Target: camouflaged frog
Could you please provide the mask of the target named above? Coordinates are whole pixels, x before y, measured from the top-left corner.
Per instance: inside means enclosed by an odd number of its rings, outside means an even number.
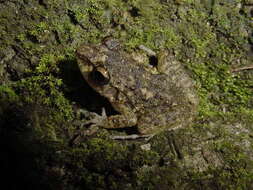
[[[155,134],[163,130],[172,130],[178,128],[189,126],[196,112],[196,108],[198,104],[198,99],[194,89],[193,82],[180,62],[176,61],[174,55],[172,55],[166,50],[160,52],[156,57],[157,61],[157,65],[151,66],[148,62],[148,55],[144,55],[144,52],[130,54],[123,51],[118,40],[110,39],[98,45],[90,44],[81,45],[76,52],[79,67],[82,74],[89,85],[101,95],[107,98],[113,107],[119,114],[107,117],[104,113],[93,120],[94,124],[106,128],[122,128],[136,126],[141,135],[150,134]]]

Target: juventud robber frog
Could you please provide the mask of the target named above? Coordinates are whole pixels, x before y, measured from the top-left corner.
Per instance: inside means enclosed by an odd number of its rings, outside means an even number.
[[[182,65],[167,51],[161,51],[157,56],[158,61],[157,66],[152,68],[144,63],[146,59],[140,59],[140,56],[129,54],[120,49],[120,44],[117,40],[111,39],[99,45],[87,44],[81,45],[76,52],[79,67],[83,76],[89,85],[102,96],[106,97],[113,107],[119,114],[108,117],[104,114],[92,120],[97,125],[106,128],[122,128],[136,126],[141,135],[148,134],[155,134],[163,130],[172,130],[178,128],[189,126],[196,112],[198,101],[194,88],[193,82]]]

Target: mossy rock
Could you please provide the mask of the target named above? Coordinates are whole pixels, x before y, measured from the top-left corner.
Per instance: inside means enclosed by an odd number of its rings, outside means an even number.
[[[252,139],[253,104],[252,100],[253,70],[244,68],[252,64],[252,41],[251,2],[238,0],[231,1],[153,0],[144,1],[122,0],[98,0],[76,1],[52,0],[28,1],[28,0],[0,1],[0,44],[0,129],[2,154],[1,163],[5,176],[3,180],[9,189],[15,189],[23,187],[27,189],[191,189],[252,189],[253,174]],[[102,107],[111,106],[84,82],[78,69],[74,53],[76,48],[83,42],[98,43],[107,35],[122,40],[125,51],[133,52],[139,45],[143,45],[155,51],[162,49],[169,49],[191,74],[196,83],[200,103],[197,117],[191,127],[174,131],[160,133],[147,142],[143,140],[129,141],[115,141],[109,138],[112,135],[125,134],[129,131],[113,131],[101,129],[95,134],[89,136],[81,135],[90,129],[80,125],[89,119],[93,112],[99,113]],[[77,143],[72,143],[76,136],[80,137]],[[77,113],[80,108],[86,111],[82,114]]]

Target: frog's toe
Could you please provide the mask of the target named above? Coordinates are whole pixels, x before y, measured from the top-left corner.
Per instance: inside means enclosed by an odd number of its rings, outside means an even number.
[[[104,108],[102,108],[102,114],[100,115],[96,113],[93,113],[93,118],[85,123],[83,124],[85,125],[100,126],[104,126],[107,120],[107,116]]]
[[[108,118],[107,117],[106,112],[104,106],[102,109],[102,117]]]
[[[99,126],[104,126],[105,122],[107,118],[99,115],[96,115],[95,118],[91,119],[90,122],[92,125]]]

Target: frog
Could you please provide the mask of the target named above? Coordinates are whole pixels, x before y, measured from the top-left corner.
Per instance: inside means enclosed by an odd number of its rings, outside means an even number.
[[[165,130],[174,130],[185,127],[190,126],[196,114],[198,103],[198,98],[194,81],[191,77],[190,72],[185,68],[181,62],[177,61],[174,55],[170,50],[164,49],[155,54],[153,50],[151,55],[142,51],[143,48],[130,53],[124,50],[120,41],[116,39],[110,39],[97,44],[84,43],[78,47],[76,51],[77,63],[83,77],[91,88],[108,100],[117,113],[113,115],[107,116],[103,108],[102,115],[97,114],[96,118],[92,119],[92,123],[97,126],[109,129],[122,129],[132,127],[137,128],[138,135],[153,135]],[[155,56],[156,64],[149,64],[150,56]]]

